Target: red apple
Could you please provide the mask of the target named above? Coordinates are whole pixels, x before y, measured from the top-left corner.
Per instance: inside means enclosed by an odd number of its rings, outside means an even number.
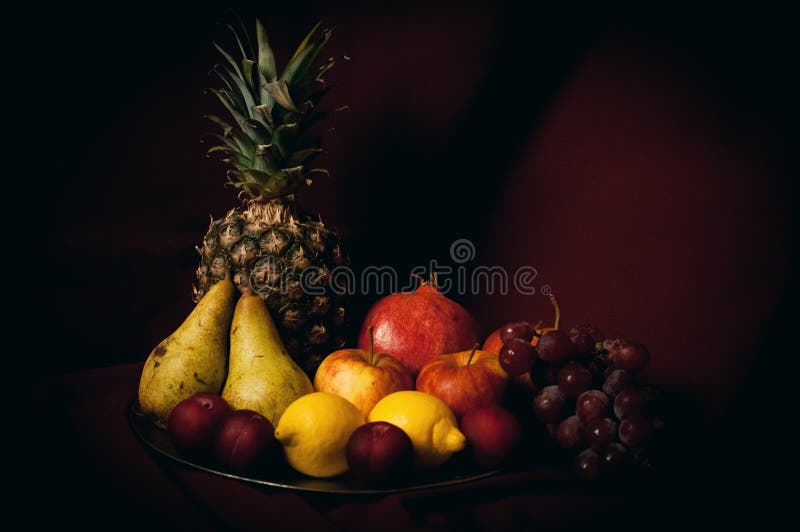
[[[398,391],[415,389],[413,375],[404,365],[395,358],[386,354],[374,353],[372,345],[369,350],[357,349],[342,349],[327,356],[322,362],[317,370],[314,380],[314,387],[316,391],[328,392],[341,396],[355,405],[366,417],[378,401],[388,394]]]
[[[447,404],[459,419],[469,411],[483,407],[500,404],[507,389],[509,376],[501,366],[497,355],[476,349],[441,355],[429,362],[421,369],[416,382],[416,389],[437,397]]]
[[[374,327],[374,340],[375,350],[395,357],[416,375],[428,361],[439,355],[469,349],[478,341],[478,328],[475,319],[460,305],[441,294],[433,284],[423,283],[416,291],[396,293],[385,297],[376,302],[368,312],[359,335],[358,348],[368,349],[370,338],[368,327]]]
[[[412,441],[402,429],[388,422],[372,422],[361,426],[353,432],[347,444],[346,453],[349,469],[357,477],[371,484],[380,484],[391,480],[395,480],[412,470],[414,462],[414,449]]]
[[[466,437],[474,457],[479,466],[486,469],[498,467],[510,457],[521,438],[522,430],[521,424],[508,410],[496,405],[473,410],[465,414],[460,424],[460,429]]]
[[[258,466],[262,464],[275,445],[274,429],[269,420],[254,411],[246,410],[239,410],[230,414],[222,425],[215,441],[215,448],[217,459],[223,466],[236,473],[243,473],[254,470]]]
[[[200,392],[182,401],[175,406],[168,419],[167,428],[171,439],[176,448],[184,452],[202,452],[210,450],[211,446],[219,428],[224,420],[231,412],[231,408],[226,401],[216,394],[207,392]]]

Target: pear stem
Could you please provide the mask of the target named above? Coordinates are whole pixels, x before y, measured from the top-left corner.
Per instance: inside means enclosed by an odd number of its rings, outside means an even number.
[[[554,329],[559,329],[560,319],[561,316],[560,309],[558,302],[554,294],[550,294],[550,300],[555,310],[555,314]]]
[[[473,347],[472,351],[467,362],[467,365],[471,364],[472,358],[473,360],[474,355],[478,348],[480,344],[476,342]]]
[[[370,343],[368,364],[373,365],[374,351],[374,340],[373,333],[374,327],[369,325],[368,330]]]

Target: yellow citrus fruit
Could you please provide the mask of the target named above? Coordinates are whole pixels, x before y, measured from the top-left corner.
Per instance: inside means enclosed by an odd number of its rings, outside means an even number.
[[[276,439],[282,444],[285,456],[289,464],[298,471],[309,476],[324,478],[331,477],[347,471],[346,446],[353,431],[365,423],[364,415],[351,403],[340,396],[324,392],[315,392],[301,397],[290,404],[279,419],[275,432]]]
[[[418,469],[427,469],[435,467],[447,461],[452,455],[465,447],[466,437],[459,431],[455,416],[448,406],[438,398],[420,391],[399,391],[386,396],[377,403],[370,412],[368,418],[368,422],[381,421],[392,423],[406,432],[414,444],[415,464]]]

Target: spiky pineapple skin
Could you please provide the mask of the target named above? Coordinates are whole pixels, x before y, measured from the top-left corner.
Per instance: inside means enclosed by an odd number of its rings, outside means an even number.
[[[321,221],[297,214],[291,198],[278,200],[247,200],[242,207],[229,211],[225,217],[211,221],[209,229],[198,249],[201,258],[197,273],[198,286],[194,289],[194,298],[197,302],[214,284],[229,275],[240,291],[257,293],[266,301],[289,353],[312,378],[323,357],[346,344],[346,319],[343,290],[331,283],[331,274],[335,267],[347,265],[337,234],[326,227]]]

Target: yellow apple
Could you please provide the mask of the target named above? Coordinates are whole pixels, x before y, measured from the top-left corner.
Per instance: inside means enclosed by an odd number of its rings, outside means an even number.
[[[356,349],[342,349],[330,354],[322,361],[315,375],[314,386],[316,390],[336,394],[350,401],[366,416],[377,402],[385,396],[394,392],[414,389],[414,380],[411,372],[398,360],[387,354],[376,354],[372,350]]]

